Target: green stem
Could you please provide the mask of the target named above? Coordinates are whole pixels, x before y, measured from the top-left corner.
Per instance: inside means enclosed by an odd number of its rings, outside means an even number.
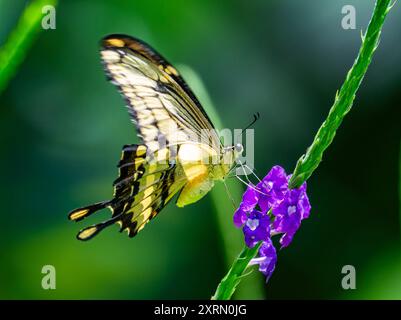
[[[252,248],[249,248],[245,246],[241,253],[235,260],[230,269],[226,275],[221,281],[215,293],[211,299],[214,300],[229,300],[235,291],[237,286],[241,280],[244,276],[244,272],[248,266],[251,259],[255,257],[258,251],[261,243]]]
[[[391,8],[391,0],[377,0],[374,11],[365,34],[362,38],[362,44],[357,57],[344,82],[336,96],[332,107],[328,116],[319,129],[312,144],[307,150],[306,154],[302,156],[298,161],[289,184],[289,188],[297,188],[310,177],[321,161],[323,153],[331,143],[334,138],[336,132],[345,116],[351,108],[357,91],[367,70],[372,58],[374,52],[378,47],[381,30],[386,16]],[[249,263],[257,254],[257,248],[250,249],[245,247],[233,264],[229,271],[220,283],[212,299],[217,300],[229,299],[234,292],[236,287],[240,282]]]
[[[43,17],[42,8],[47,5],[51,5],[55,6],[57,1],[55,0],[37,0],[31,2],[24,10],[14,30],[10,34],[5,44],[0,49],[0,93],[4,90],[12,76],[15,74],[18,67],[22,61],[26,53],[33,42],[37,34],[40,30],[40,23]]]
[[[392,0],[377,0],[373,14],[365,34],[362,37],[362,43],[358,55],[343,84],[340,89],[336,94],[333,106],[332,106],[326,119],[319,129],[310,147],[307,149],[306,154],[302,155],[298,161],[291,179],[289,183],[289,188],[297,188],[310,177],[321,161],[324,152],[333,140],[337,130],[341,124],[345,116],[351,109],[356,93],[371,62],[372,56],[378,46],[382,27],[386,16],[391,8],[390,4]]]

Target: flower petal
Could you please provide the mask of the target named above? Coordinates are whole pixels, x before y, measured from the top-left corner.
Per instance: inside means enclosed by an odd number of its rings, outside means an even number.
[[[258,202],[259,198],[259,194],[258,192],[253,189],[255,188],[248,187],[244,194],[243,195],[242,201],[240,206],[244,208],[242,209],[249,212],[253,210]]]
[[[287,176],[284,169],[276,164],[262,180],[256,187],[264,193],[259,196],[258,204],[262,211],[263,212],[267,212],[272,207],[278,203],[283,199],[288,188],[288,183]]]
[[[306,192],[306,182],[300,188],[288,190],[285,198],[277,206],[273,208],[272,212],[275,217],[275,219],[272,225],[272,231],[276,233],[285,233],[280,240],[282,247],[288,246],[291,242],[296,232],[301,225],[301,221],[309,216],[311,207]]]
[[[233,221],[235,226],[238,228],[242,227],[247,220],[248,219],[247,214],[240,206],[235,212],[233,216]]]
[[[259,266],[259,271],[263,273],[266,277],[266,282],[268,281],[274,271],[277,260],[277,257],[276,250],[270,238],[269,240],[264,241],[261,246],[259,250],[257,258],[252,259],[249,265],[253,265],[258,264]]]
[[[246,245],[251,248],[255,246],[259,241],[264,241],[270,238],[270,217],[263,213],[255,210],[249,215],[248,219],[243,228],[243,231],[245,238]]]

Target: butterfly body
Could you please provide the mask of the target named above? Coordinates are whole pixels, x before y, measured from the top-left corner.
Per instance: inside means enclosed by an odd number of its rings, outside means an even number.
[[[223,155],[217,154],[215,150],[205,145],[198,146],[200,145],[189,143],[181,145],[178,155],[178,163],[181,168],[183,173],[187,179],[187,184],[181,192],[176,204],[179,208],[199,200],[211,190],[216,180],[224,180],[234,162],[234,155],[232,150],[224,150]]]
[[[137,129],[141,144],[124,146],[119,164],[119,176],[114,183],[114,194],[112,199],[74,210],[68,215],[71,220],[78,221],[103,208],[109,208],[112,212],[111,218],[105,221],[81,230],[77,237],[81,240],[88,240],[109,225],[116,223],[131,236],[135,235],[178,193],[177,206],[181,207],[198,201],[212,189],[215,181],[224,179],[242,152],[242,147],[223,147],[209,118],[196,98],[176,69],[172,66],[159,54],[144,42],[125,35],[110,35],[101,41],[101,58],[109,80],[116,85],[126,101],[131,118]]]

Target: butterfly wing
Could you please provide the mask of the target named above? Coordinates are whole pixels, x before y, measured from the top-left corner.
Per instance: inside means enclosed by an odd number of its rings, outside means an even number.
[[[101,55],[107,76],[119,89],[126,101],[129,112],[143,144],[124,146],[119,167],[119,176],[114,183],[114,196],[112,200],[101,202],[72,211],[68,217],[72,220],[79,221],[97,211],[107,207],[113,211],[112,218],[81,230],[77,237],[81,240],[88,240],[113,223],[120,223],[121,230],[127,230],[131,237],[135,235],[187,184],[188,180],[184,173],[176,167],[177,147],[189,141],[204,143],[219,151],[221,146],[219,139],[208,116],[177,70],[154,50],[141,41],[125,35],[111,35],[102,40]]]
[[[220,147],[220,141],[208,116],[193,93],[175,68],[165,59],[148,45],[141,41],[126,35],[110,35],[102,40],[101,56],[107,75],[118,88],[125,99],[132,119],[137,128],[139,136],[151,152],[167,145],[177,144],[187,141],[205,142],[217,149]]]

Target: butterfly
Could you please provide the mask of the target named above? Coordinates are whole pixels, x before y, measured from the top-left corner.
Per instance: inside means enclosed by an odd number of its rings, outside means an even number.
[[[120,231],[127,231],[131,238],[145,227],[147,223],[159,213],[177,193],[176,206],[181,207],[198,201],[211,190],[215,182],[225,178],[243,152],[242,144],[224,147],[209,117],[178,71],[164,58],[147,44],[142,41],[126,35],[109,35],[101,40],[101,58],[107,77],[119,90],[126,102],[132,121],[136,127],[141,144],[124,145],[118,166],[120,175],[114,182],[113,199],[100,202],[73,210],[69,215],[70,220],[79,221],[104,208],[109,208],[112,213],[110,219],[82,229],[76,237],[80,240],[89,240],[105,228],[115,223],[120,224]]]

